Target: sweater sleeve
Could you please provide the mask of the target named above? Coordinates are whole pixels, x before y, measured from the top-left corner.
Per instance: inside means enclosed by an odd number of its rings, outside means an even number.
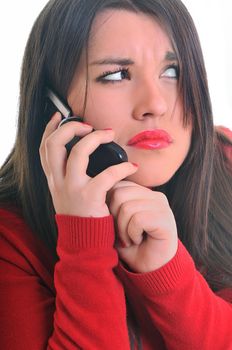
[[[129,349],[129,344],[126,320],[126,307],[123,287],[113,271],[118,262],[118,256],[116,251],[113,247],[114,240],[113,223],[112,217],[100,218],[82,218],[62,216],[58,215],[56,218],[59,230],[59,234],[57,250],[60,259],[55,268],[55,285],[57,293],[56,300],[56,309],[54,317],[54,331],[53,335],[50,339],[48,349],[60,350],[63,349],[101,349],[106,350],[111,349],[124,350]]]
[[[232,321],[232,290],[221,291],[219,295],[214,294],[203,277],[196,269],[193,260],[181,242],[179,240],[178,250],[175,256],[169,263],[157,270],[149,273],[137,274],[126,270],[124,266],[120,264],[117,271],[120,278],[123,282],[125,289],[128,294],[139,319],[141,313],[145,308],[146,316],[154,330],[157,328],[162,336],[168,350],[219,350],[232,349],[231,325]],[[135,300],[133,296],[134,289],[138,292]],[[136,298],[140,302],[140,307],[136,306]]]
[[[113,217],[91,219],[63,216],[56,216],[59,233],[57,247],[59,259],[54,268],[51,257],[45,254],[44,245],[31,233],[26,225],[11,215],[5,220],[6,212],[0,210],[0,349],[23,350],[27,349],[40,350],[44,349],[53,350],[72,350],[82,349],[89,350],[102,349],[129,350],[129,344],[126,320],[126,310],[123,286],[116,276],[113,270],[118,263],[118,255],[113,247],[114,239]]]

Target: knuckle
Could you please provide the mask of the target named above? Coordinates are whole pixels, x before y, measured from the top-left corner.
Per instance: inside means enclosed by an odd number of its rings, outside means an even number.
[[[123,192],[121,188],[116,188],[112,190],[112,195],[111,197],[114,202],[118,203],[123,201],[123,197],[122,196]],[[123,203],[123,205],[126,205],[126,203]]]
[[[126,215],[130,213],[131,209],[130,211],[131,206],[127,203],[122,203],[121,206],[120,210],[122,215]]]
[[[161,192],[156,192],[157,198],[159,201],[165,203],[163,204],[168,204],[168,200],[166,196],[166,195]]]
[[[132,220],[132,221],[134,225],[138,225],[139,224],[141,220],[141,216],[139,212],[138,212],[134,214]]]
[[[47,138],[44,143],[46,149],[47,148],[48,149],[54,147],[55,143],[55,141],[53,137],[51,136]]]
[[[41,144],[39,148],[39,152],[40,156],[43,156],[44,152],[44,144]]]

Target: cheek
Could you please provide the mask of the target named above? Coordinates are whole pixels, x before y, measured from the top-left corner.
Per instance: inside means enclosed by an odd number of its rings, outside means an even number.
[[[78,85],[69,93],[67,100],[68,104],[72,110],[74,116],[82,116],[84,110],[85,94],[85,89],[82,87]]]
[[[90,123],[96,128],[101,128],[110,127],[116,130],[122,122],[126,115],[128,115],[128,101],[126,101],[125,95],[119,91],[116,93],[110,89],[107,89],[107,87],[101,87],[93,89],[94,90],[89,89],[88,93],[86,106],[85,113],[85,121]]]

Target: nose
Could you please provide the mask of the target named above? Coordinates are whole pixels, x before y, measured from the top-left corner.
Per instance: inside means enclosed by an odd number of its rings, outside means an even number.
[[[153,80],[149,81],[144,81],[137,86],[136,86],[134,94],[134,100],[133,98],[134,103],[133,110],[132,114],[135,119],[142,120],[146,117],[161,117],[165,115],[168,109],[168,105],[167,100],[164,93],[158,83]]]

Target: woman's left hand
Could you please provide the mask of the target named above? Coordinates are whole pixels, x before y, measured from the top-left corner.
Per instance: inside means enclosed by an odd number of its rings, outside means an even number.
[[[116,247],[120,257],[129,267],[132,271],[141,273],[154,271],[164,265],[173,258],[177,251],[178,241],[177,231],[175,219],[166,197],[163,193],[158,192],[129,181],[119,181],[108,194],[108,203],[110,211],[115,220],[117,238]]]

